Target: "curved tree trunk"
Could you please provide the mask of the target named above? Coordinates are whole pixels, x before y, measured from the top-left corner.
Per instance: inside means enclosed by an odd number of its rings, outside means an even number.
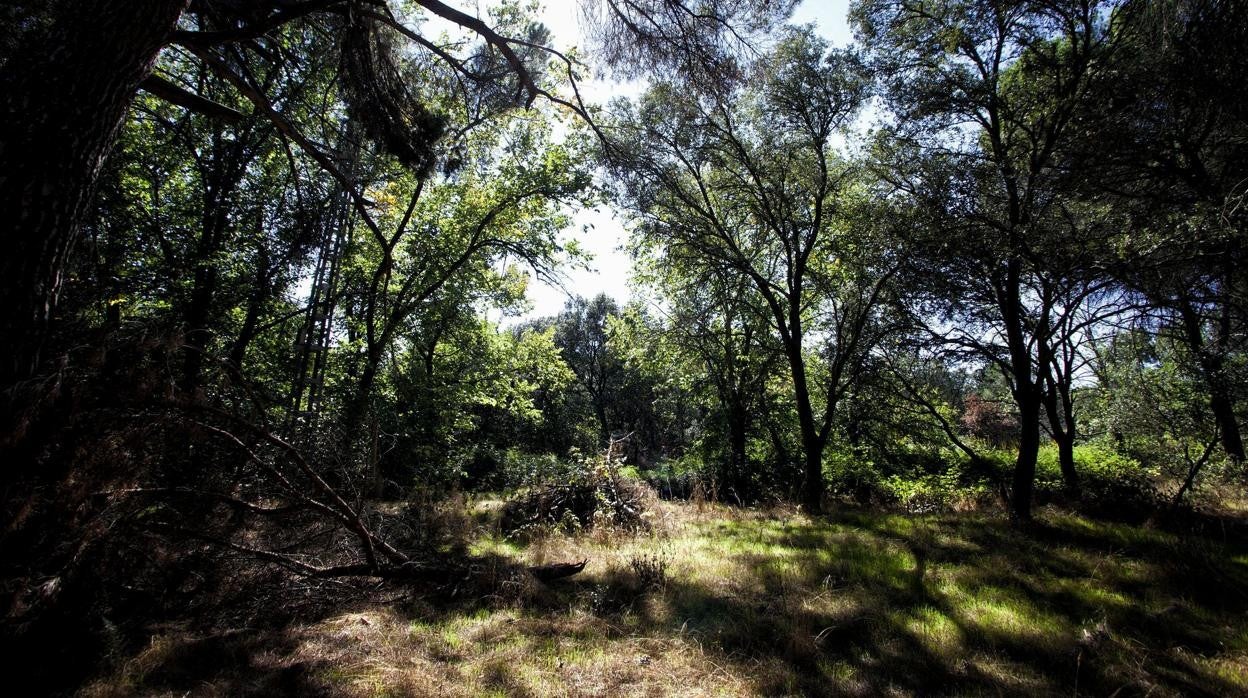
[[[1070,495],[1077,497],[1080,491],[1078,474],[1075,466],[1073,449],[1076,435],[1073,413],[1070,407],[1069,400],[1059,399],[1059,389],[1051,383],[1045,393],[1044,404],[1053,438],[1059,449],[1059,463],[1065,488]]]
[[[270,299],[273,284],[272,280],[270,262],[267,250],[261,249],[257,266],[256,274],[252,283],[252,291],[248,298],[247,307],[244,321],[231,346],[229,357],[231,365],[241,371],[246,357],[246,353],[251,343],[260,333],[260,320],[265,305]]]
[[[1216,420],[1221,436],[1221,443],[1224,451],[1233,460],[1241,463],[1245,461],[1245,449],[1238,423],[1236,419],[1233,405],[1223,385],[1218,385],[1211,390],[1212,394],[1210,401],[1211,410]]]
[[[49,28],[30,30],[0,72],[0,214],[1,278],[5,278],[0,297],[0,385],[9,385],[35,374],[40,348],[55,307],[66,262],[91,202],[102,163],[109,152],[139,85],[148,75],[189,0],[80,0],[59,3]]]
[[[1064,485],[1071,494],[1077,496],[1080,491],[1079,477],[1075,466],[1074,453],[1074,436],[1069,432],[1065,432],[1058,441],[1059,457],[1059,463]]]

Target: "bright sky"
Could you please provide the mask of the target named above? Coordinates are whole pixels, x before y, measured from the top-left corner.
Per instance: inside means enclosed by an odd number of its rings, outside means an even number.
[[[524,317],[538,317],[556,314],[562,309],[570,293],[590,297],[604,291],[622,303],[630,298],[631,259],[622,249],[628,235],[613,212],[605,206],[596,210],[584,210],[576,212],[572,225],[563,233],[569,238],[578,239],[582,248],[594,256],[589,269],[567,269],[566,291],[533,278],[527,291],[534,308]],[[846,19],[849,0],[804,0],[795,13],[792,22],[799,24],[814,24],[820,34],[837,46],[847,46],[852,38]],[[578,0],[549,0],[541,13],[543,23],[551,29],[555,48],[562,49],[584,44],[579,22]],[[595,81],[582,87],[582,94],[590,102],[605,102],[620,94],[634,95],[636,91],[620,85]]]

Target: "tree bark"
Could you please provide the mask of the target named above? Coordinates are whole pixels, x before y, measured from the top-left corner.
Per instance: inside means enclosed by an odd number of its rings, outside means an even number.
[[[1040,414],[1040,401],[1032,396],[1020,396],[1018,403],[1020,410],[1020,431],[1019,451],[1015,465],[1013,476],[1011,498],[1011,513],[1015,520],[1024,523],[1031,521],[1031,511],[1034,492],[1034,485],[1040,438],[1039,422]]]
[[[1011,515],[1017,522],[1030,522],[1036,466],[1040,441],[1040,415],[1043,399],[1041,381],[1032,374],[1032,356],[1024,321],[1025,310],[1022,299],[1022,262],[1017,258],[1011,258],[1005,267],[999,300],[1009,353],[1013,396],[1019,411],[1020,429],[1019,449],[1012,478]],[[1044,365],[1043,356],[1039,364]]]
[[[251,142],[252,131],[248,129],[242,133],[235,131],[235,139],[226,140],[226,126],[214,123],[208,153],[199,157],[203,187],[200,235],[193,260],[194,267],[192,292],[183,319],[186,349],[183,368],[182,389],[191,395],[201,387],[203,368],[214,333],[213,327],[219,324],[216,311],[221,280],[217,256],[230,245],[231,214],[235,207],[236,195],[245,178],[247,169],[259,150]]]
[[[1206,342],[1200,316],[1189,302],[1182,301],[1179,308],[1186,341],[1198,363],[1209,393],[1211,412],[1219,429],[1222,448],[1230,458],[1241,463],[1245,460],[1245,449],[1234,410],[1233,402],[1227,388],[1228,382],[1222,353],[1217,348],[1217,341],[1212,348]]]
[[[728,412],[727,419],[728,424],[729,458],[724,479],[726,485],[734,491],[738,497],[747,496],[752,496],[747,479],[747,444],[748,414],[739,399],[730,399],[727,405]]]
[[[610,444],[611,438],[611,433],[606,412],[605,397],[595,393],[591,398],[594,404],[595,416],[599,426],[600,438],[601,443],[604,448]]]
[[[205,357],[213,332],[209,325],[218,285],[218,273],[214,256],[218,251],[221,234],[215,222],[205,221],[194,271],[192,292],[183,320],[185,332],[185,351],[181,389],[189,395],[195,393],[200,385]],[[219,223],[224,226],[224,216],[222,212]]]
[[[1064,485],[1070,495],[1079,496],[1079,479],[1074,460],[1073,449],[1076,436],[1075,423],[1069,401],[1059,398],[1059,388],[1051,384],[1046,391],[1044,403],[1054,441],[1058,445],[1060,467]]]
[[[802,500],[804,509],[809,513],[814,514],[822,513],[823,509],[822,503],[824,492],[824,482],[822,472],[822,448],[818,442],[803,434],[804,454],[804,484]]]
[[[802,499],[803,506],[809,513],[816,514],[821,513],[824,488],[822,465],[823,444],[815,420],[806,377],[800,342],[791,342],[787,352],[793,378],[804,460]]]
[[[55,309],[66,263],[92,201],[101,167],[113,144],[133,98],[186,7],[189,0],[82,0],[59,3],[49,28],[30,30],[0,72],[0,222],[0,245],[5,251],[0,261],[0,384],[10,385],[36,374],[41,347]]]
[[[1058,440],[1059,462],[1064,484],[1068,491],[1072,494],[1077,494],[1079,490],[1079,478],[1076,470],[1073,450],[1074,446],[1074,436],[1068,431],[1063,434],[1062,438]]]
[[[1222,446],[1227,455],[1237,462],[1245,462],[1245,449],[1231,400],[1227,394],[1224,387],[1215,388],[1211,387],[1211,409],[1219,428]]]
[[[253,290],[248,299],[247,310],[243,324],[231,348],[230,355],[230,361],[233,366],[241,371],[245,360],[247,349],[259,333],[259,324],[264,305],[269,300],[270,294],[271,280],[268,255],[262,251],[257,264],[257,271],[253,283]]]

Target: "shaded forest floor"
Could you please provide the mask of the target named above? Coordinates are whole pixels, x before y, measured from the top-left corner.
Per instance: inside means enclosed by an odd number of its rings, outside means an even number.
[[[547,587],[507,566],[480,570],[490,593],[466,589],[434,601],[391,588],[389,598],[360,603],[278,630],[238,630],[205,635],[169,627],[155,634],[146,649],[85,689],[87,695],[746,695],[1248,695],[1248,542],[1221,532],[1182,535],[1044,510],[1034,531],[1023,535],[1000,517],[979,513],[913,515],[864,510],[844,511],[814,521],[790,509],[744,510],[708,505],[659,503],[651,515],[652,531],[636,534],[595,530],[581,534],[553,533],[518,542],[497,535],[497,501],[477,501],[464,520],[483,559],[513,559],[530,565],[589,558],[585,573]]]

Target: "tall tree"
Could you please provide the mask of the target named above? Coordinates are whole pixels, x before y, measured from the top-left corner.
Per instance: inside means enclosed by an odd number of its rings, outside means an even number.
[[[936,262],[930,273],[943,285],[920,314],[952,321],[939,328],[940,339],[969,347],[1007,375],[1020,421],[1019,449],[1012,480],[1012,513],[1022,521],[1030,517],[1048,367],[1064,280],[1060,271],[1079,256],[1077,219],[1064,213],[1054,187],[1059,150],[1075,136],[1074,118],[1107,49],[1106,13],[1114,3],[1078,0],[997,2],[989,0],[861,0],[851,12],[860,41],[867,48],[894,120],[885,157],[884,174],[929,211],[939,231],[920,254]]]
[[[1238,78],[1248,66],[1243,47],[1248,38],[1248,13],[1242,3],[1219,0],[1147,1],[1129,3],[1116,15],[1113,27],[1119,45],[1096,85],[1097,98],[1084,104],[1079,116],[1090,137],[1068,151],[1071,184],[1091,200],[1116,212],[1122,229],[1114,271],[1118,279],[1166,315],[1163,322],[1185,340],[1199,375],[1206,381],[1210,409],[1219,427],[1222,450],[1240,462],[1246,456],[1237,408],[1248,388],[1234,377],[1233,356],[1248,349],[1243,339],[1248,316],[1248,286],[1241,268],[1248,262],[1248,164],[1248,92]]]
[[[836,155],[833,138],[850,124],[865,92],[851,55],[828,51],[826,45],[807,32],[796,31],[751,67],[757,80],[752,88],[727,94],[698,94],[661,84],[648,93],[637,108],[623,108],[613,119],[613,147],[607,150],[621,182],[625,205],[637,215],[638,234],[671,260],[690,260],[691,267],[716,265],[748,279],[766,312],[788,363],[804,452],[803,503],[810,511],[821,511],[824,488],[821,458],[832,432],[837,404],[861,359],[873,344],[870,329],[887,278],[889,261],[869,254],[880,250],[856,243],[848,211],[854,168]],[[813,376],[810,359],[818,341],[824,345],[824,372]]]
[[[112,146],[135,92],[148,76],[161,49],[167,44],[189,0],[144,0],[123,3],[93,0],[77,3],[58,3],[47,23],[25,32],[0,69],[0,219],[0,244],[5,249],[0,270],[0,372],[0,387],[30,376],[39,360],[40,343],[55,307],[67,259],[91,204],[101,167]]]
[[[712,422],[704,438],[710,441],[708,453],[719,458],[715,471],[722,492],[732,492],[740,499],[751,499],[759,493],[758,481],[763,473],[753,472],[748,453],[748,439],[758,425],[768,379],[774,375],[780,355],[770,332],[768,312],[760,304],[751,279],[721,265],[688,266],[699,260],[684,260],[687,264],[669,263],[657,265],[652,284],[666,313],[662,324],[655,329],[655,341],[663,351],[654,351],[656,360],[662,360],[669,375],[685,370],[692,374],[679,382],[683,390],[695,395],[706,394],[710,397]]]
[[[613,316],[619,315],[620,309],[613,299],[605,294],[599,294],[591,299],[580,297],[571,298],[555,322],[555,342],[562,352],[565,361],[574,373],[577,382],[587,395],[597,424],[600,446],[606,447],[613,435],[609,409],[619,387],[623,366],[620,358],[610,350],[608,320]]]
[[[18,5],[15,25],[35,28],[3,33],[7,59],[0,68],[0,215],[6,222],[1,241],[7,251],[0,273],[12,280],[0,296],[0,387],[31,376],[38,365],[39,347],[54,310],[65,266],[91,202],[102,162],[111,148],[126,112],[139,86],[172,102],[229,119],[239,115],[150,72],[161,50],[172,45],[186,51],[230,83],[267,118],[326,169],[334,170],[332,160],[240,65],[245,54],[267,56],[287,50],[278,37],[292,23],[313,22],[325,26],[321,50],[341,56],[341,81],[349,112],[373,141],[417,171],[429,171],[437,158],[433,146],[445,133],[441,116],[429,108],[405,77],[396,46],[400,41],[446,68],[470,100],[503,108],[532,103],[540,95],[589,117],[575,87],[575,63],[560,53],[574,88],[567,98],[539,84],[549,35],[540,24],[527,22],[501,30],[486,18],[469,14],[436,0],[416,0],[418,11],[455,24],[481,40],[469,47],[428,37],[404,23],[403,11],[385,0],[284,0],[238,1],[146,0],[123,3],[94,0],[51,6]],[[611,10],[599,24],[604,37],[686,36],[685,47],[713,46],[735,36],[734,23],[782,19],[787,13],[749,11],[749,3],[727,4],[711,23],[687,21],[703,15],[674,0],[664,2],[665,15],[647,16],[645,7],[631,3],[610,3]],[[639,41],[636,56],[671,50],[667,42]]]

